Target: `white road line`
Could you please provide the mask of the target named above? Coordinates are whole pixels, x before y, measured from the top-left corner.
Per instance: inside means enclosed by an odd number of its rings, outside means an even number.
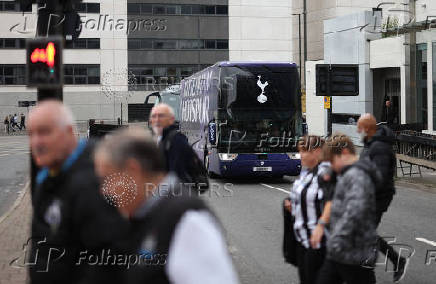
[[[436,242],[428,240],[424,238],[416,238],[417,241],[425,243],[430,245],[436,247]]]
[[[269,184],[265,184],[261,183],[261,185],[262,185],[269,188],[278,190],[287,194],[291,193],[289,192],[291,191],[287,191],[281,188],[276,187],[268,185]]]

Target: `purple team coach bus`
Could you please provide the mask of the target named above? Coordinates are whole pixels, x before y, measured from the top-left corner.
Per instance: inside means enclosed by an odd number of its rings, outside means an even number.
[[[255,176],[264,177],[282,177],[286,175],[298,175],[301,168],[300,158],[297,152],[297,147],[298,140],[303,134],[301,103],[300,82],[296,64],[267,62],[219,62],[181,81],[180,104],[180,131],[184,133],[204,164],[210,176],[235,177]]]

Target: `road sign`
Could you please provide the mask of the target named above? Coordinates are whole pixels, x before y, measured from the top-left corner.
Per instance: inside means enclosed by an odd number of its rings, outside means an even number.
[[[63,83],[62,45],[62,39],[59,37],[49,37],[45,38],[32,39],[27,41],[27,71],[27,85],[31,87],[58,88],[62,87]]]
[[[331,97],[325,96],[324,97],[324,109],[330,109],[331,107]]]
[[[359,96],[359,66],[356,64],[331,64],[333,65],[325,64],[316,64],[316,96]]]

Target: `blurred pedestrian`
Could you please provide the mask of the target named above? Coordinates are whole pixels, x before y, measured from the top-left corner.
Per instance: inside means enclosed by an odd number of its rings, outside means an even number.
[[[119,216],[117,210],[106,202],[100,193],[99,181],[95,173],[92,158],[93,148],[92,143],[85,140],[78,140],[74,134],[75,125],[71,111],[60,102],[48,100],[40,103],[29,113],[28,130],[32,156],[37,166],[43,168],[37,173],[36,186],[32,197],[33,211],[31,238],[31,250],[29,270],[30,283],[105,283],[113,281],[121,283],[111,272],[106,273],[106,279],[96,279],[96,270],[101,267],[84,264],[77,265],[77,257],[84,251],[98,255],[105,249],[111,248],[113,243],[122,238],[127,230],[127,222]]]
[[[366,159],[359,160],[354,146],[350,138],[336,133],[323,149],[323,153],[330,162],[334,171],[339,175],[332,201],[330,219],[330,234],[327,241],[327,252],[326,259],[319,273],[317,283],[328,284],[342,283],[353,284],[367,284],[376,283],[374,267],[377,256],[376,214],[375,205],[375,184],[380,181],[380,176],[372,162]]]
[[[388,99],[385,103],[385,111],[384,118],[388,125],[398,124],[398,119],[397,117],[398,113],[397,109],[393,106],[391,101]]]
[[[20,130],[24,129],[22,128],[26,129],[25,124],[25,115],[22,113],[21,112],[20,119]]]
[[[12,119],[13,124],[13,128],[14,127],[17,129],[19,129],[18,121],[18,117],[17,114],[14,114],[13,117],[13,121]]]
[[[116,132],[104,139],[98,147],[95,155],[96,171],[103,180],[114,176],[113,183],[128,182],[124,187],[114,187],[106,190],[106,194],[118,204],[119,211],[131,221],[131,232],[127,242],[130,246],[126,250],[130,258],[135,260],[127,271],[127,280],[122,283],[205,283],[228,284],[239,283],[218,221],[202,200],[188,193],[175,175],[166,171],[163,158],[154,141],[148,133],[138,129],[130,129]]]
[[[379,225],[383,215],[388,209],[396,192],[394,184],[394,176],[397,165],[395,154],[393,148],[395,141],[395,135],[388,127],[381,125],[377,127],[375,117],[370,114],[363,114],[358,121],[357,130],[360,133],[364,147],[360,155],[361,159],[370,159],[381,173],[383,178],[376,188],[376,217],[377,225]],[[404,277],[408,262],[406,258],[400,256],[383,238],[379,237],[379,248],[382,253],[385,254],[392,263],[394,268],[394,273],[393,277],[395,282],[399,281]]]
[[[187,137],[178,130],[178,126],[175,123],[175,116],[174,111],[168,104],[160,103],[151,109],[150,121],[160,149],[164,154],[166,165],[166,170],[169,172],[174,172],[184,182],[194,184],[198,187],[208,188],[208,180],[207,173],[202,162],[200,160],[188,141]]]
[[[302,170],[299,177],[293,184],[290,194],[290,203],[285,201],[285,206],[291,211],[294,218],[293,230],[298,243],[297,248],[297,264],[301,284],[312,284],[316,283],[318,272],[324,262],[325,254],[325,237],[316,244],[311,245],[312,232],[319,226],[324,227],[328,221],[321,218],[326,201],[328,201],[331,194],[326,192],[318,185],[318,175],[331,165],[327,162],[322,162],[322,148],[324,141],[321,137],[309,135],[305,136],[301,139],[298,147],[301,159]]]
[[[9,134],[9,119],[7,115],[6,116],[4,120],[4,125],[5,133],[8,134]]]
[[[15,132],[14,125],[14,119],[12,115],[9,115],[9,127],[11,131],[12,129],[12,132]]]

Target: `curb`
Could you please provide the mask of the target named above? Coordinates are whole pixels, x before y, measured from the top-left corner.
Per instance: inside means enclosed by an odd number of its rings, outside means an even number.
[[[21,203],[24,197],[27,193],[29,188],[30,188],[30,181],[28,181],[24,187],[19,193],[19,195],[10,209],[0,217],[0,226],[7,218]]]
[[[399,180],[395,181],[395,183],[396,186],[407,187],[413,188],[413,189],[427,192],[436,194],[436,191],[434,187],[430,185],[427,184],[415,183],[407,181],[400,181]]]

